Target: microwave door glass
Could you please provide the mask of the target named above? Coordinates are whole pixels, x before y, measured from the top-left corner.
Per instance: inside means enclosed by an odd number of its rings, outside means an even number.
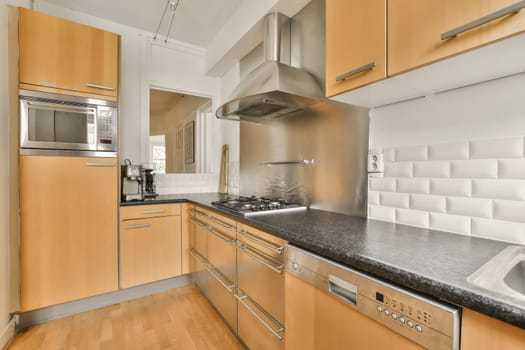
[[[92,115],[75,112],[55,110],[55,141],[65,143],[88,144],[87,118],[93,118]]]
[[[55,130],[54,111],[47,109],[41,109],[29,108],[28,115],[28,137],[29,141],[55,142]]]

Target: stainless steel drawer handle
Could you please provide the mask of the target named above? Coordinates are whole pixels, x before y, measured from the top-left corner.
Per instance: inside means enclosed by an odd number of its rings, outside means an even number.
[[[212,234],[225,242],[230,245],[234,243],[235,241],[235,239],[217,230],[212,227],[208,226],[208,232]]]
[[[191,209],[191,212],[196,215],[203,217],[208,218],[208,215],[196,209]]]
[[[328,292],[345,302],[355,306],[357,305],[357,286],[354,285],[333,275],[329,275],[328,282]]]
[[[337,76],[336,79],[337,82],[341,81],[346,80],[346,79],[361,73],[375,68],[376,67],[376,63],[377,62],[373,61],[372,62],[352,70],[344,74]]]
[[[485,16],[472,21],[451,30],[441,34],[441,40],[445,40],[449,38],[455,37],[462,33],[493,21],[497,19],[508,15],[517,13],[525,7],[525,1],[519,1],[519,2],[494,12]]]
[[[209,216],[209,218],[212,222],[216,223],[229,230],[235,230],[235,227],[228,224],[222,221],[211,216]]]
[[[277,324],[280,326],[277,330],[274,329],[260,316],[246,303],[245,299],[249,298],[248,297],[247,295],[239,296],[236,294],[234,294],[235,297],[246,309],[249,312],[259,321],[276,337],[280,340],[283,340],[283,336],[279,335],[284,331],[284,328],[280,323],[273,319],[270,315],[265,315],[267,316],[271,319]]]
[[[136,224],[138,225],[134,225],[126,226],[126,229],[133,229],[146,228],[152,226],[149,224]]]
[[[113,163],[102,163],[88,162],[87,161],[86,166],[91,167],[113,167],[116,165]]]
[[[208,225],[207,225],[192,217],[190,217],[190,220],[191,222],[196,224],[207,229]]]
[[[197,259],[203,264],[207,265],[208,262],[207,261],[204,257],[197,252],[194,248],[190,248],[188,251],[191,256],[196,259]]]
[[[225,288],[231,293],[235,285],[232,283],[228,283],[224,282],[222,277],[219,276],[220,272],[216,272],[214,267],[210,265],[207,269],[210,274]]]
[[[283,253],[284,248],[283,246],[279,246],[260,238],[244,230],[240,230],[239,234],[249,240],[263,247],[273,251],[279,254]]]
[[[85,83],[85,86],[88,87],[99,89],[112,91],[116,90],[113,87],[104,85],[97,84],[91,83],[87,82],[89,83]]]
[[[167,211],[164,209],[157,209],[155,210],[143,210],[142,213],[145,214],[153,214],[160,213],[164,213]]]
[[[269,258],[259,257],[260,253],[256,253],[251,249],[243,245],[242,245],[238,247],[239,250],[256,261],[271,269],[279,274],[282,274],[283,269],[284,265],[282,265],[274,266],[264,260]]]

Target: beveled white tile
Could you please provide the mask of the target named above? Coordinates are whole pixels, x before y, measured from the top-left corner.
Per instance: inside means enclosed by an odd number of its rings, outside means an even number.
[[[467,197],[471,195],[471,180],[467,179],[430,179],[430,193],[438,195],[463,196],[467,196]]]
[[[451,177],[458,178],[497,178],[498,172],[498,164],[497,160],[489,159],[483,159],[479,160],[471,160],[451,161]]]
[[[394,192],[396,189],[396,180],[393,178],[369,178],[369,190],[376,191]]]
[[[393,162],[396,160],[395,157],[395,149],[393,148],[387,148],[383,150],[383,158],[384,162]]]
[[[525,223],[525,202],[521,201],[514,201],[498,200],[494,200],[494,218],[496,219],[508,221],[521,222]]]
[[[451,214],[469,216],[487,218],[493,217],[493,201],[489,199],[471,198],[461,197],[447,197],[446,203],[447,213]]]
[[[406,161],[423,161],[428,159],[428,145],[420,146],[400,147],[395,149],[395,162]]]
[[[368,209],[368,217],[371,219],[389,222],[393,223],[394,222],[396,217],[395,208],[385,207],[380,206],[370,205]]]
[[[409,195],[404,193],[386,192],[382,192],[379,197],[380,203],[380,205],[385,206],[400,208],[408,208],[409,206]]]
[[[410,208],[418,210],[422,210],[432,212],[444,213],[446,209],[446,197],[430,195],[418,194],[410,194],[410,198],[409,203]]]
[[[480,198],[505,199],[510,200],[525,200],[525,180],[473,180],[472,187],[472,196]]]
[[[396,209],[396,222],[402,224],[421,227],[428,228],[429,226],[429,213],[424,211],[415,210],[409,209]]]
[[[481,158],[487,159],[502,158],[518,158],[523,156],[523,138],[511,138],[492,140],[488,140],[470,141],[470,159]]]
[[[422,194],[429,193],[430,189],[430,180],[425,178],[418,178],[420,179],[412,178],[401,178],[396,180],[397,182],[397,192],[408,193],[420,193]]]
[[[412,162],[385,162],[384,167],[384,176],[387,177],[412,177],[412,173],[413,171],[412,166]]]
[[[525,159],[503,159],[498,161],[498,177],[505,179],[525,179]]]
[[[430,213],[430,228],[444,231],[463,234],[467,234],[467,235],[471,233],[471,218],[467,216],[463,216],[447,214],[435,213]]]
[[[518,244],[525,244],[525,223],[520,223],[490,219],[472,218],[472,235],[497,240],[510,242]]]
[[[453,143],[433,145],[429,145],[429,160],[461,160],[469,158],[469,142],[462,142],[460,143]]]
[[[414,177],[439,178],[446,178],[450,177],[450,161],[425,161],[423,162],[414,162],[413,165]]]
[[[379,192],[373,191],[368,191],[368,204],[371,205],[379,205]]]

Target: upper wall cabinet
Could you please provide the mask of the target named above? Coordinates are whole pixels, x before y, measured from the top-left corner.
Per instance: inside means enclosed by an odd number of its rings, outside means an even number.
[[[330,97],[341,93],[386,78],[386,0],[371,0],[367,1],[355,0],[326,0],[326,96]]]
[[[454,55],[476,48],[524,31],[525,27],[525,11],[517,12],[519,8],[524,6],[523,1],[509,0],[430,0],[426,1],[416,0],[388,0],[388,76],[394,75]]]
[[[26,9],[20,7],[19,18],[19,73],[20,87],[28,89],[62,93],[71,95],[96,96],[116,99],[118,95],[118,79],[119,39],[118,35],[98,29],[43,14]]]

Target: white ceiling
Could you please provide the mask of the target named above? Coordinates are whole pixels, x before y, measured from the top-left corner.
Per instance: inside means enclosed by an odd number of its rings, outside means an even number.
[[[205,47],[228,19],[230,15],[244,0],[182,0],[177,10],[171,31],[170,38]],[[165,7],[167,0],[45,0],[57,5],[133,27],[151,32],[155,32]],[[168,9],[159,33],[161,38],[165,37],[171,17],[171,13]]]

